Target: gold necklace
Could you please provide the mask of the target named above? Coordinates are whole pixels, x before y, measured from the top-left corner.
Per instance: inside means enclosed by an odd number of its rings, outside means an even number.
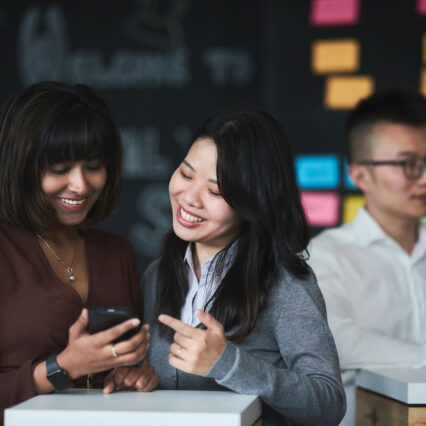
[[[67,271],[69,276],[68,278],[70,282],[75,282],[76,280],[72,266],[73,261],[75,256],[76,250],[77,239],[75,239],[74,244],[74,249],[73,256],[71,262],[71,263],[68,267],[60,256],[58,256],[49,243],[38,234],[37,233],[37,238],[43,243],[45,244],[48,249],[52,252],[58,262],[59,262],[64,266]]]

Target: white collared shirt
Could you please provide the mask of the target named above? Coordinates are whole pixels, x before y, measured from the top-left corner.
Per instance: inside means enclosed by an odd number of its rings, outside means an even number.
[[[426,339],[426,226],[420,225],[419,240],[410,256],[397,243],[386,234],[363,207],[359,212],[354,222],[323,232],[312,240],[309,251],[311,256],[309,262],[316,275],[326,303],[329,324],[336,342],[342,370],[342,375],[348,400],[348,411],[341,425],[353,425],[354,393],[354,383],[355,369],[372,367],[423,367],[426,363],[425,347]]]
[[[228,270],[231,264],[230,260],[232,259],[235,252],[234,242],[228,253],[228,257],[225,262],[222,274],[221,276],[214,276],[214,272],[216,260],[214,256],[203,263],[201,269],[200,281],[196,278],[191,248],[192,244],[187,247],[184,259],[187,269],[189,289],[186,299],[181,311],[181,320],[186,323],[196,327],[200,322],[196,314],[197,309],[208,311],[211,306],[211,301],[206,307],[206,305],[214,294],[220,282]]]

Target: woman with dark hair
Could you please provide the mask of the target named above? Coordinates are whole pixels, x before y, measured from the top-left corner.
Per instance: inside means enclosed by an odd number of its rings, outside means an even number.
[[[151,342],[147,357],[160,375],[159,387],[168,389],[231,390],[241,393],[259,395],[262,401],[262,419],[264,425],[303,424],[338,424],[345,411],[345,399],[334,342],[327,324],[325,306],[313,273],[305,262],[308,230],[296,183],[292,156],[284,131],[278,122],[263,111],[243,111],[238,113],[217,115],[208,119],[199,129],[185,158],[171,178],[169,188],[173,218],[173,229],[166,237],[162,254],[147,270],[141,282],[145,319],[150,324]]]
[[[88,320],[87,308],[94,306],[120,306],[132,308],[141,316],[141,303],[139,289],[139,275],[134,251],[127,241],[109,232],[92,229],[88,226],[106,218],[114,207],[119,195],[121,167],[121,143],[118,129],[106,104],[88,86],[46,82],[33,85],[7,99],[0,118],[0,298],[0,425],[3,417],[3,409],[36,395],[84,383],[95,373],[116,369],[106,380],[104,392],[110,392],[118,387],[115,375],[123,378],[119,386],[148,391],[156,385],[157,376],[148,362],[134,369],[118,368],[138,363],[145,355],[149,339],[148,326],[144,326],[131,339],[113,344],[116,338],[139,325],[140,320],[135,318],[102,332],[91,335],[86,331]],[[105,374],[94,378],[95,384],[102,385]]]

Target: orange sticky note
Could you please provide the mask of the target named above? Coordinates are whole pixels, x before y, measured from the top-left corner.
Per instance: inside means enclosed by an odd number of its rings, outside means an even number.
[[[362,99],[373,93],[374,89],[374,80],[369,76],[363,76],[332,76],[327,78],[325,86],[325,107],[332,109],[351,109]]]
[[[420,90],[420,91],[425,97],[426,95],[426,68],[423,68],[421,72]]]
[[[311,64],[313,72],[317,74],[320,74],[336,72],[353,72],[358,70],[360,65],[360,43],[355,39],[341,39],[339,40],[326,40],[316,41],[312,44],[311,57]]]
[[[342,218],[342,223],[352,222],[355,218],[358,211],[365,203],[365,199],[363,195],[351,195],[349,196],[345,196],[343,201]]]

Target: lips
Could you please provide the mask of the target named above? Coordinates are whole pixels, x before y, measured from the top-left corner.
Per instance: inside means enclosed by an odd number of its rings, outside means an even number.
[[[88,198],[82,198],[76,199],[61,197],[57,197],[57,198],[60,202],[62,206],[69,210],[78,210],[82,208],[86,205],[87,199]]]
[[[414,195],[413,198],[419,200],[423,202],[426,202],[426,194],[422,194],[420,195]]]
[[[179,206],[177,210],[177,219],[180,224],[186,227],[193,227],[198,226],[204,222],[206,220],[185,210],[181,207]]]

